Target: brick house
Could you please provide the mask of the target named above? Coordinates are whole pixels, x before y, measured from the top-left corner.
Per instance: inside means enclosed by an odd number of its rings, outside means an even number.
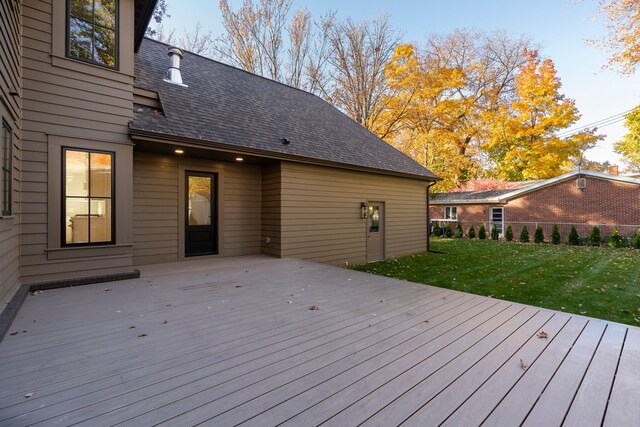
[[[564,239],[573,224],[576,228],[581,236],[588,235],[596,224],[600,228],[603,235],[611,234],[614,226],[618,226],[622,235],[633,235],[640,226],[640,179],[589,171],[574,171],[554,178],[535,182],[515,190],[497,190],[470,192],[453,192],[437,194],[431,197],[429,212],[431,221],[461,223],[465,234],[472,223],[477,230],[480,224],[484,224],[488,232],[495,223],[501,235],[511,224],[516,239],[521,229],[526,225],[532,235],[537,226],[542,226],[545,238],[549,238],[553,224],[557,224]]]

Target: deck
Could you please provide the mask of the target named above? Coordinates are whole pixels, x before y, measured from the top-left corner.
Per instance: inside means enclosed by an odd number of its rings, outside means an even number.
[[[640,426],[640,329],[618,324],[296,260],[249,257],[148,267],[140,279],[47,291],[28,296],[9,332],[0,345],[0,426],[45,425],[238,425],[391,425],[590,426]]]

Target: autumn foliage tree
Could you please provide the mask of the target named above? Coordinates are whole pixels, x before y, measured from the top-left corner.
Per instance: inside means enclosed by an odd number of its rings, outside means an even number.
[[[640,171],[640,106],[637,106],[626,116],[625,125],[629,132],[623,136],[622,139],[614,143],[614,150],[618,153],[625,157],[625,161],[631,170]]]
[[[607,27],[608,32],[607,36],[600,40],[591,40],[592,43],[598,44],[608,50],[610,55],[609,60],[609,66],[616,68],[624,75],[629,75],[634,73],[640,60],[640,1],[636,0],[599,0],[599,12],[607,17],[608,22]]]
[[[557,176],[571,168],[571,158],[579,158],[582,151],[594,145],[598,138],[591,129],[562,138],[557,136],[557,132],[567,128],[581,118],[573,100],[560,93],[561,84],[551,59],[542,59],[536,50],[525,50],[526,59],[515,79],[515,93],[510,103],[501,106],[491,123],[491,136],[485,145],[485,149],[494,163],[499,177],[513,181],[536,179],[545,179]]]
[[[449,35],[433,35],[421,50],[410,44],[399,45],[387,66],[386,73],[390,100],[387,105],[388,111],[393,117],[387,138],[396,147],[431,169],[444,179],[438,186],[438,190],[446,190],[480,175],[485,165],[485,157],[482,148],[489,134],[488,124],[500,105],[510,99],[515,89],[515,76],[524,59],[523,51],[530,43],[525,39],[513,39],[501,33],[479,33],[468,30],[457,30]]]

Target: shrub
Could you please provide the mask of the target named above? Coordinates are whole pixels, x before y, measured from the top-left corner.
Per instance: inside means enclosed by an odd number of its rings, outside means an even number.
[[[524,226],[521,231],[519,241],[523,243],[528,243],[529,241],[529,234],[528,230],[526,226]]]
[[[640,229],[638,229],[633,239],[632,244],[634,248],[639,249],[640,249]]]
[[[454,235],[454,237],[458,238],[462,238],[464,234],[461,226],[460,223],[457,223]]]
[[[505,236],[506,241],[510,242],[513,241],[513,230],[510,224],[506,229]]]
[[[441,230],[439,224],[436,222],[433,227],[433,228],[432,232],[434,236],[441,236],[442,231]]]
[[[576,229],[575,226],[572,226],[570,232],[568,236],[568,244],[571,245],[580,245],[580,238]]]
[[[453,233],[451,227],[449,223],[448,222],[444,229],[444,236],[448,238],[451,238]]]
[[[486,230],[484,226],[484,224],[481,224],[479,228],[478,237],[478,238],[482,240],[486,239]]]
[[[475,230],[473,224],[469,227],[468,233],[467,234],[470,239],[474,239],[476,236]]]
[[[534,236],[534,242],[537,243],[544,243],[544,236],[542,227],[538,226],[535,231]]]
[[[491,239],[494,240],[498,240],[499,236],[498,230],[496,225],[495,224],[492,226],[491,233]]]
[[[623,246],[623,241],[622,236],[620,236],[619,232],[617,227],[614,227],[613,232],[613,234],[610,239],[608,245],[612,248],[618,248]]]
[[[599,228],[596,226],[594,226],[591,232],[591,234],[589,238],[589,244],[593,246],[599,246],[601,243],[601,237]]]
[[[551,240],[552,244],[556,245],[560,244],[561,240],[561,237],[558,228],[557,224],[554,224],[552,229]]]

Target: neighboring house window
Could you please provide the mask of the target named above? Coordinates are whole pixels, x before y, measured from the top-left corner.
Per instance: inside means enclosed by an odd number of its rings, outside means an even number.
[[[64,219],[63,230],[63,246],[102,244],[114,243],[114,225],[113,221],[114,203],[114,153],[108,152],[93,151],[71,148],[63,148],[63,215]]]
[[[454,207],[449,206],[445,207],[445,219],[457,220],[457,207]]]
[[[67,0],[67,56],[72,58],[110,68],[117,68],[118,21],[117,17],[118,7],[118,0]]]
[[[10,216],[12,213],[12,160],[12,131],[6,121],[2,120],[2,124],[1,145],[2,153],[1,157],[2,161],[1,167],[2,177],[2,202],[0,215],[5,216]]]
[[[500,207],[491,207],[490,212],[490,229],[495,225],[500,235],[504,235],[504,208]]]

